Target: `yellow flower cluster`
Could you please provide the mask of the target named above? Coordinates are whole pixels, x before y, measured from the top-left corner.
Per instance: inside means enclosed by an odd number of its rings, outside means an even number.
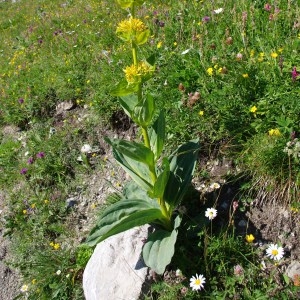
[[[250,109],[251,114],[252,113],[256,113],[257,109],[257,107],[256,106],[252,106]]]
[[[206,71],[209,76],[212,76],[214,71],[215,70],[211,67],[206,70]]]
[[[133,42],[137,45],[141,45],[147,42],[148,38],[150,35],[150,31],[147,27],[141,20],[136,18],[130,17],[131,18],[121,21],[118,25],[116,31],[117,36],[121,39],[126,42]]]
[[[275,128],[277,129],[272,129],[268,131],[270,132],[268,132],[270,136],[280,136],[281,134],[279,130],[280,129]]]
[[[139,19],[134,18],[130,17],[129,19],[121,21],[118,25],[117,28],[116,32],[119,33],[138,32],[142,32],[146,30],[147,28],[145,24]]]
[[[140,62],[139,61],[138,65],[134,65],[128,66],[123,70],[125,74],[126,79],[129,84],[138,83],[142,82],[142,80],[146,78],[152,74],[154,70],[154,68],[150,65],[144,61]]]
[[[58,250],[60,248],[60,244],[58,243],[50,242],[50,244],[49,244],[54,250]]]

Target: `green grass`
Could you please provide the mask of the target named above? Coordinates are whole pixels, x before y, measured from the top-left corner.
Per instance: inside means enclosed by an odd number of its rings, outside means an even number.
[[[113,113],[119,109],[116,98],[110,95],[110,91],[123,76],[123,70],[130,61],[130,49],[115,36],[116,25],[128,15],[119,9],[114,1],[79,0],[63,1],[21,1],[16,3],[0,2],[0,64],[0,126],[14,125],[19,127],[18,137],[0,134],[0,182],[8,196],[8,212],[2,225],[16,242],[14,253],[19,261],[15,263],[24,277],[24,283],[30,283],[30,299],[82,299],[81,274],[90,253],[86,249],[78,256],[78,244],[69,243],[73,235],[66,223],[69,214],[64,201],[82,177],[92,174],[93,170],[76,160],[84,143],[99,145],[98,133],[106,128]],[[168,136],[166,152],[170,152],[183,141],[199,137],[208,148],[221,145],[221,152],[234,159],[247,175],[248,192],[265,199],[289,185],[294,190],[277,201],[298,207],[299,159],[287,155],[283,150],[294,132],[296,137],[300,136],[299,110],[300,76],[292,79],[292,71],[295,66],[300,72],[300,9],[296,1],[277,1],[277,8],[272,0],[270,12],[264,8],[264,1],[219,1],[191,1],[148,1],[138,13],[151,30],[150,42],[139,51],[146,57],[154,54],[156,61],[155,75],[147,84],[146,89],[154,95],[158,107],[166,110]],[[227,241],[222,235],[208,236],[211,243],[203,250],[203,241],[199,245],[191,240],[192,253],[199,251],[199,257],[207,256],[208,264],[190,262],[183,274],[189,277],[200,270],[210,276],[204,299],[223,299],[227,295],[229,300],[236,292],[244,299],[263,299],[280,297],[269,273],[262,282],[255,253],[240,239],[232,236]],[[161,283],[153,287],[152,298],[157,299],[200,299],[200,295],[188,290],[187,294],[181,294],[180,289],[188,286],[188,280],[184,280],[178,285]],[[62,119],[55,115],[56,105],[64,101],[72,101],[76,107],[75,112]],[[232,271],[238,260],[228,262],[227,256],[246,258],[244,278],[234,278]],[[280,299],[288,299],[294,288],[291,283],[285,285]],[[191,103],[189,94],[197,92],[202,96],[196,101]],[[83,107],[90,117],[84,118],[78,113]],[[222,6],[223,12],[215,15],[212,11]],[[183,258],[188,258],[187,249],[181,249]],[[56,250],[49,243],[58,243],[62,246]],[[279,129],[280,135],[269,135],[275,129]],[[50,128],[56,128],[56,134],[49,135]],[[97,161],[95,168],[101,168],[104,163]],[[267,190],[260,182],[270,182]],[[40,151],[46,155],[41,158],[36,156]],[[19,174],[23,167],[27,169],[26,174]],[[31,156],[34,163],[27,164]],[[250,282],[246,282],[246,276],[251,277]],[[59,270],[63,273],[59,276],[55,273]],[[237,284],[241,289],[234,291]],[[180,83],[185,89],[178,89]]]

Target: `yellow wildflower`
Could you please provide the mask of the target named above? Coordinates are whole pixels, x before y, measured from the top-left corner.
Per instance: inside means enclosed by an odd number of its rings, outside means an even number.
[[[248,243],[252,243],[255,239],[255,237],[251,234],[248,235],[247,234],[245,238]]]
[[[250,57],[253,57],[255,54],[255,50],[251,50],[250,53]]]
[[[31,207],[33,210],[36,206],[36,204],[34,202],[32,205],[31,203]]]
[[[256,113],[257,109],[257,107],[256,106],[252,106],[250,109],[250,112],[255,113]]]
[[[130,17],[131,18],[122,21],[118,24],[116,32],[119,33],[123,32],[125,33],[133,31],[136,32],[142,32],[146,30],[147,28],[145,24],[139,19],[134,18]]]
[[[211,67],[206,70],[206,71],[209,76],[212,76],[213,74],[213,67],[212,69]]]
[[[278,57],[278,53],[274,52],[272,52],[271,55],[272,58],[277,58]]]
[[[280,129],[275,128],[277,129],[272,129],[268,131],[270,132],[268,132],[270,136],[280,136],[281,134],[279,130]]]
[[[202,110],[200,110],[198,114],[200,115],[198,116],[203,116],[204,115],[204,111]]]
[[[162,42],[160,42],[162,41],[158,42],[157,46],[157,50],[158,49],[162,47]]]
[[[177,42],[176,41],[172,44],[176,47],[177,46]]]
[[[138,76],[138,71],[137,66],[133,65],[129,66],[128,66],[123,70],[125,74],[126,79],[128,83],[133,83],[137,80],[135,80]]]
[[[249,76],[246,72],[245,74],[242,74],[243,78],[249,78]]]
[[[23,214],[27,214],[27,210],[25,208],[23,211]]]
[[[138,83],[150,76],[151,76],[154,70],[154,67],[144,61],[140,62],[139,61],[138,65],[134,65],[128,66],[123,70],[125,74],[126,79],[129,84]]]
[[[57,250],[60,248],[60,244],[59,243],[55,243],[53,246],[54,249]]]
[[[49,244],[52,248],[54,246],[54,242],[50,242]]]
[[[32,281],[31,281],[33,285],[36,284],[37,280],[36,279],[32,279]]]
[[[117,34],[119,38],[127,42],[132,42],[132,41],[138,45],[144,44],[147,40],[150,35],[150,32],[146,25],[139,19],[134,18],[130,17],[129,19],[124,20],[119,23],[116,30],[116,34]]]
[[[49,200],[45,199],[44,202],[46,204],[50,203],[49,202]]]
[[[294,213],[298,213],[299,211],[300,210],[296,207],[291,207],[290,210]]]

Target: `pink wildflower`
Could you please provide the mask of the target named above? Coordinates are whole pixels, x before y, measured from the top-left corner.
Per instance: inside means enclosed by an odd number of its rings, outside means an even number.
[[[293,69],[291,73],[292,75],[292,80],[295,81],[296,81],[297,77],[300,76],[300,73],[297,72],[296,67],[293,67]]]

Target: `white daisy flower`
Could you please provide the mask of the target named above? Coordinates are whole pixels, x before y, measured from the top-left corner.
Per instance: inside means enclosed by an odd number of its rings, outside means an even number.
[[[82,154],[83,153],[86,153],[91,152],[92,149],[90,145],[88,144],[84,144],[81,149]]]
[[[276,260],[280,260],[284,255],[284,249],[282,247],[275,244],[271,244],[266,251],[267,255],[268,256],[272,259]]]
[[[205,211],[205,216],[210,220],[214,219],[217,215],[217,210],[213,208],[207,208],[206,213]]]
[[[215,10],[212,11],[216,14],[219,14],[223,12],[224,10],[224,8],[219,8]]]
[[[28,291],[29,290],[29,286],[25,284],[23,285],[22,286],[20,290],[23,294],[24,293]]]
[[[61,270],[57,270],[56,273],[56,275],[60,275],[61,274]]]
[[[220,184],[216,182],[215,182],[210,185],[210,189],[215,190],[219,189],[220,188]]]
[[[202,275],[200,275],[196,274],[196,276],[192,276],[192,278],[190,280],[190,286],[192,289],[193,290],[200,290],[204,288],[204,285],[206,280],[204,276]]]

